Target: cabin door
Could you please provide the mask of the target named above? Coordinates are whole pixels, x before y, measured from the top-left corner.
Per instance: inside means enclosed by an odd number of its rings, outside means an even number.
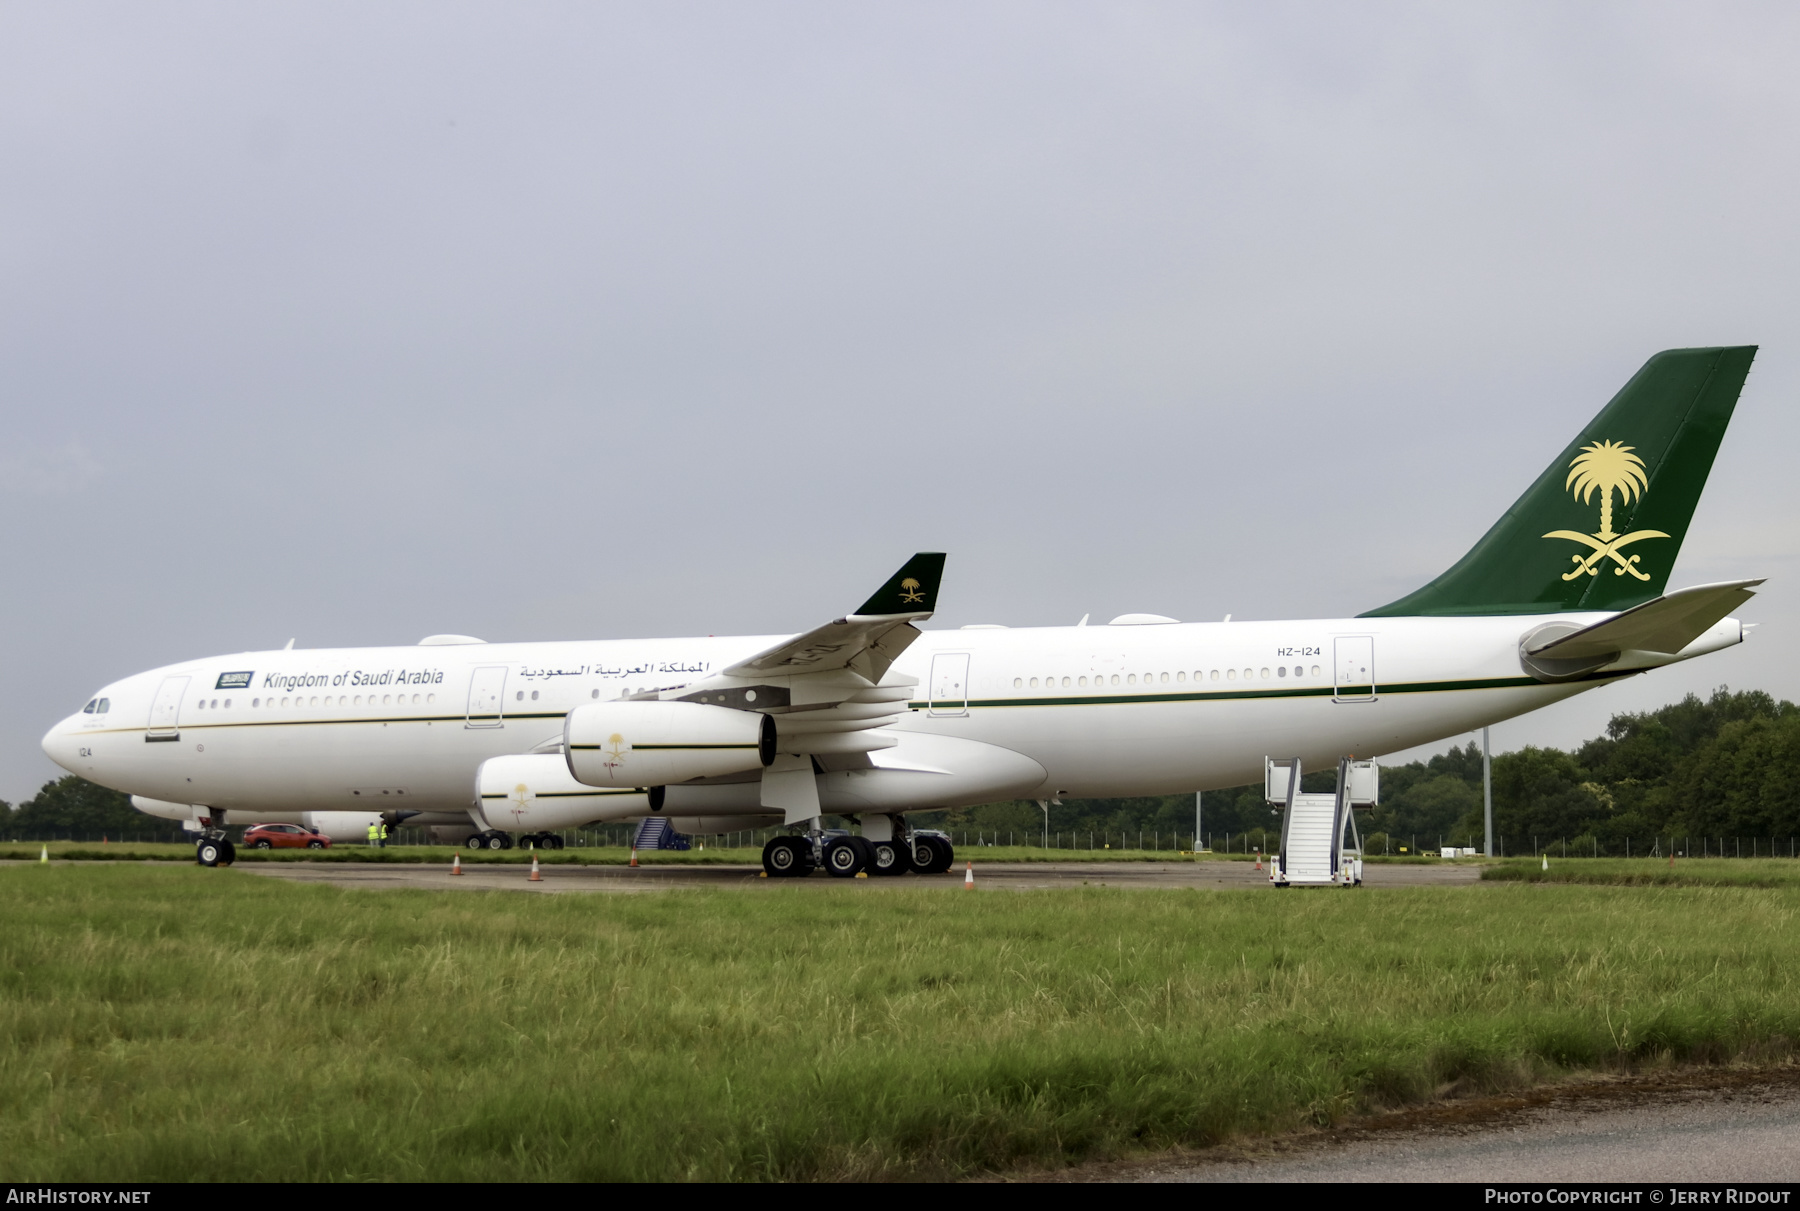
[[[931,668],[929,716],[964,716],[968,714],[968,674],[970,658],[969,653],[941,653],[934,655]]]
[[[504,686],[508,670],[506,666],[483,666],[473,671],[467,707],[466,728],[498,728],[502,726]]]
[[[1335,639],[1334,698],[1338,701],[1372,701],[1377,696],[1374,675],[1373,636],[1340,636]]]
[[[178,720],[180,704],[190,680],[189,676],[172,676],[164,678],[153,701],[145,738],[147,742],[179,740]]]

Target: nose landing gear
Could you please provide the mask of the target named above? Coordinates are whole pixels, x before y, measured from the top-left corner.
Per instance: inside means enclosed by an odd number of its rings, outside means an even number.
[[[208,827],[196,844],[196,860],[199,865],[210,867],[229,866],[235,862],[235,846],[226,836],[223,829]]]

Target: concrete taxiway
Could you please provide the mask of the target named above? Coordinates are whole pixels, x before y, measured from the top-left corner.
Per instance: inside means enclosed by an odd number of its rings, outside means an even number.
[[[1786,1183],[1800,1179],[1800,1072],[1786,1069],[1763,1073],[1705,1071],[1540,1091],[1531,1095],[1443,1105],[1397,1115],[1362,1126],[1180,1160],[1099,1167],[1071,1175],[1075,1180],[1213,1182],[1677,1183]]]
[[[425,865],[241,861],[234,869],[267,877],[372,890],[403,888],[454,890],[500,890],[543,893],[624,892],[694,888],[802,887],[822,883],[850,884],[871,890],[914,887],[963,888],[964,863],[945,875],[835,880],[818,871],[805,880],[763,878],[760,866],[600,865],[542,865],[540,882],[529,882],[529,866],[466,864],[461,875],[452,877],[449,865]],[[977,890],[1032,890],[1069,887],[1269,889],[1267,874],[1248,862],[1206,861],[1084,863],[983,863],[976,859],[974,865]],[[1478,865],[1441,864],[1366,866],[1364,888],[1289,889],[1282,894],[1351,894],[1388,887],[1473,884],[1479,880]]]

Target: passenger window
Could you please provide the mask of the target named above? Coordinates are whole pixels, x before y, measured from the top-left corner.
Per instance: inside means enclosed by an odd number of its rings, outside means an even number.
[[[1015,676],[1014,683],[1014,688],[1023,688],[1023,679]]]
[[[591,693],[591,698],[598,699],[599,695],[599,691],[596,687]],[[1015,679],[1015,687],[1017,684],[1017,679]]]
[[[224,700],[224,708],[229,709],[231,705],[231,699],[228,698]]]
[[[1029,682],[1030,688],[1039,688],[1039,679],[1036,677],[1032,677]]]
[[[1088,679],[1085,675],[1078,678],[1078,685],[1085,688],[1088,683]]]
[[[1170,680],[1170,676],[1166,671],[1160,674],[1160,681],[1167,684]]]
[[[533,690],[531,693],[531,700],[536,702],[539,698],[539,691]],[[415,700],[416,702],[416,695]]]
[[[1312,677],[1318,677],[1321,673],[1320,666],[1312,666],[1310,672]]]
[[[1071,679],[1066,676],[1062,678],[1062,688],[1070,688],[1071,684]]]
[[[1286,666],[1279,666],[1276,671],[1278,677],[1286,678],[1287,670]]]
[[[524,697],[524,692],[521,690],[516,693],[516,701],[523,701]]]
[[[1135,674],[1127,675],[1127,685],[1136,685],[1137,678]]]
[[[1185,671],[1177,671],[1176,678],[1177,682],[1185,682],[1187,678],[1187,675]]]
[[[1116,686],[1120,684],[1120,676],[1114,673],[1111,677],[1111,684]]]
[[[426,702],[430,704],[435,702],[435,694],[428,694],[426,697]]]
[[[1271,674],[1269,668],[1265,667],[1261,669],[1261,679],[1269,679]]]
[[[1237,672],[1235,669],[1227,670],[1226,675],[1228,680],[1236,680],[1237,676]]]

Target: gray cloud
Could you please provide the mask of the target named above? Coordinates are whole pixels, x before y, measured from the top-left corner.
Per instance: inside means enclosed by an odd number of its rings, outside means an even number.
[[[1506,725],[1500,740],[1570,743],[1609,713],[1725,681],[1800,696],[1800,650],[1781,620],[1793,551],[1796,230],[1800,95],[1789,56],[1799,17],[1781,5],[1113,5],[12,5],[0,11],[0,433],[7,467],[90,468],[81,491],[6,493],[4,660],[16,688],[0,712],[0,795],[16,798],[53,774],[35,739],[102,680],[178,658],[257,646],[406,642],[445,629],[505,639],[799,629],[854,601],[914,549],[952,552],[941,622],[1054,623],[1144,609],[1190,618],[1346,614],[1395,598],[1454,560],[1650,353],[1665,346],[1754,341],[1764,345],[1675,581],[1769,574],[1755,643]]]

